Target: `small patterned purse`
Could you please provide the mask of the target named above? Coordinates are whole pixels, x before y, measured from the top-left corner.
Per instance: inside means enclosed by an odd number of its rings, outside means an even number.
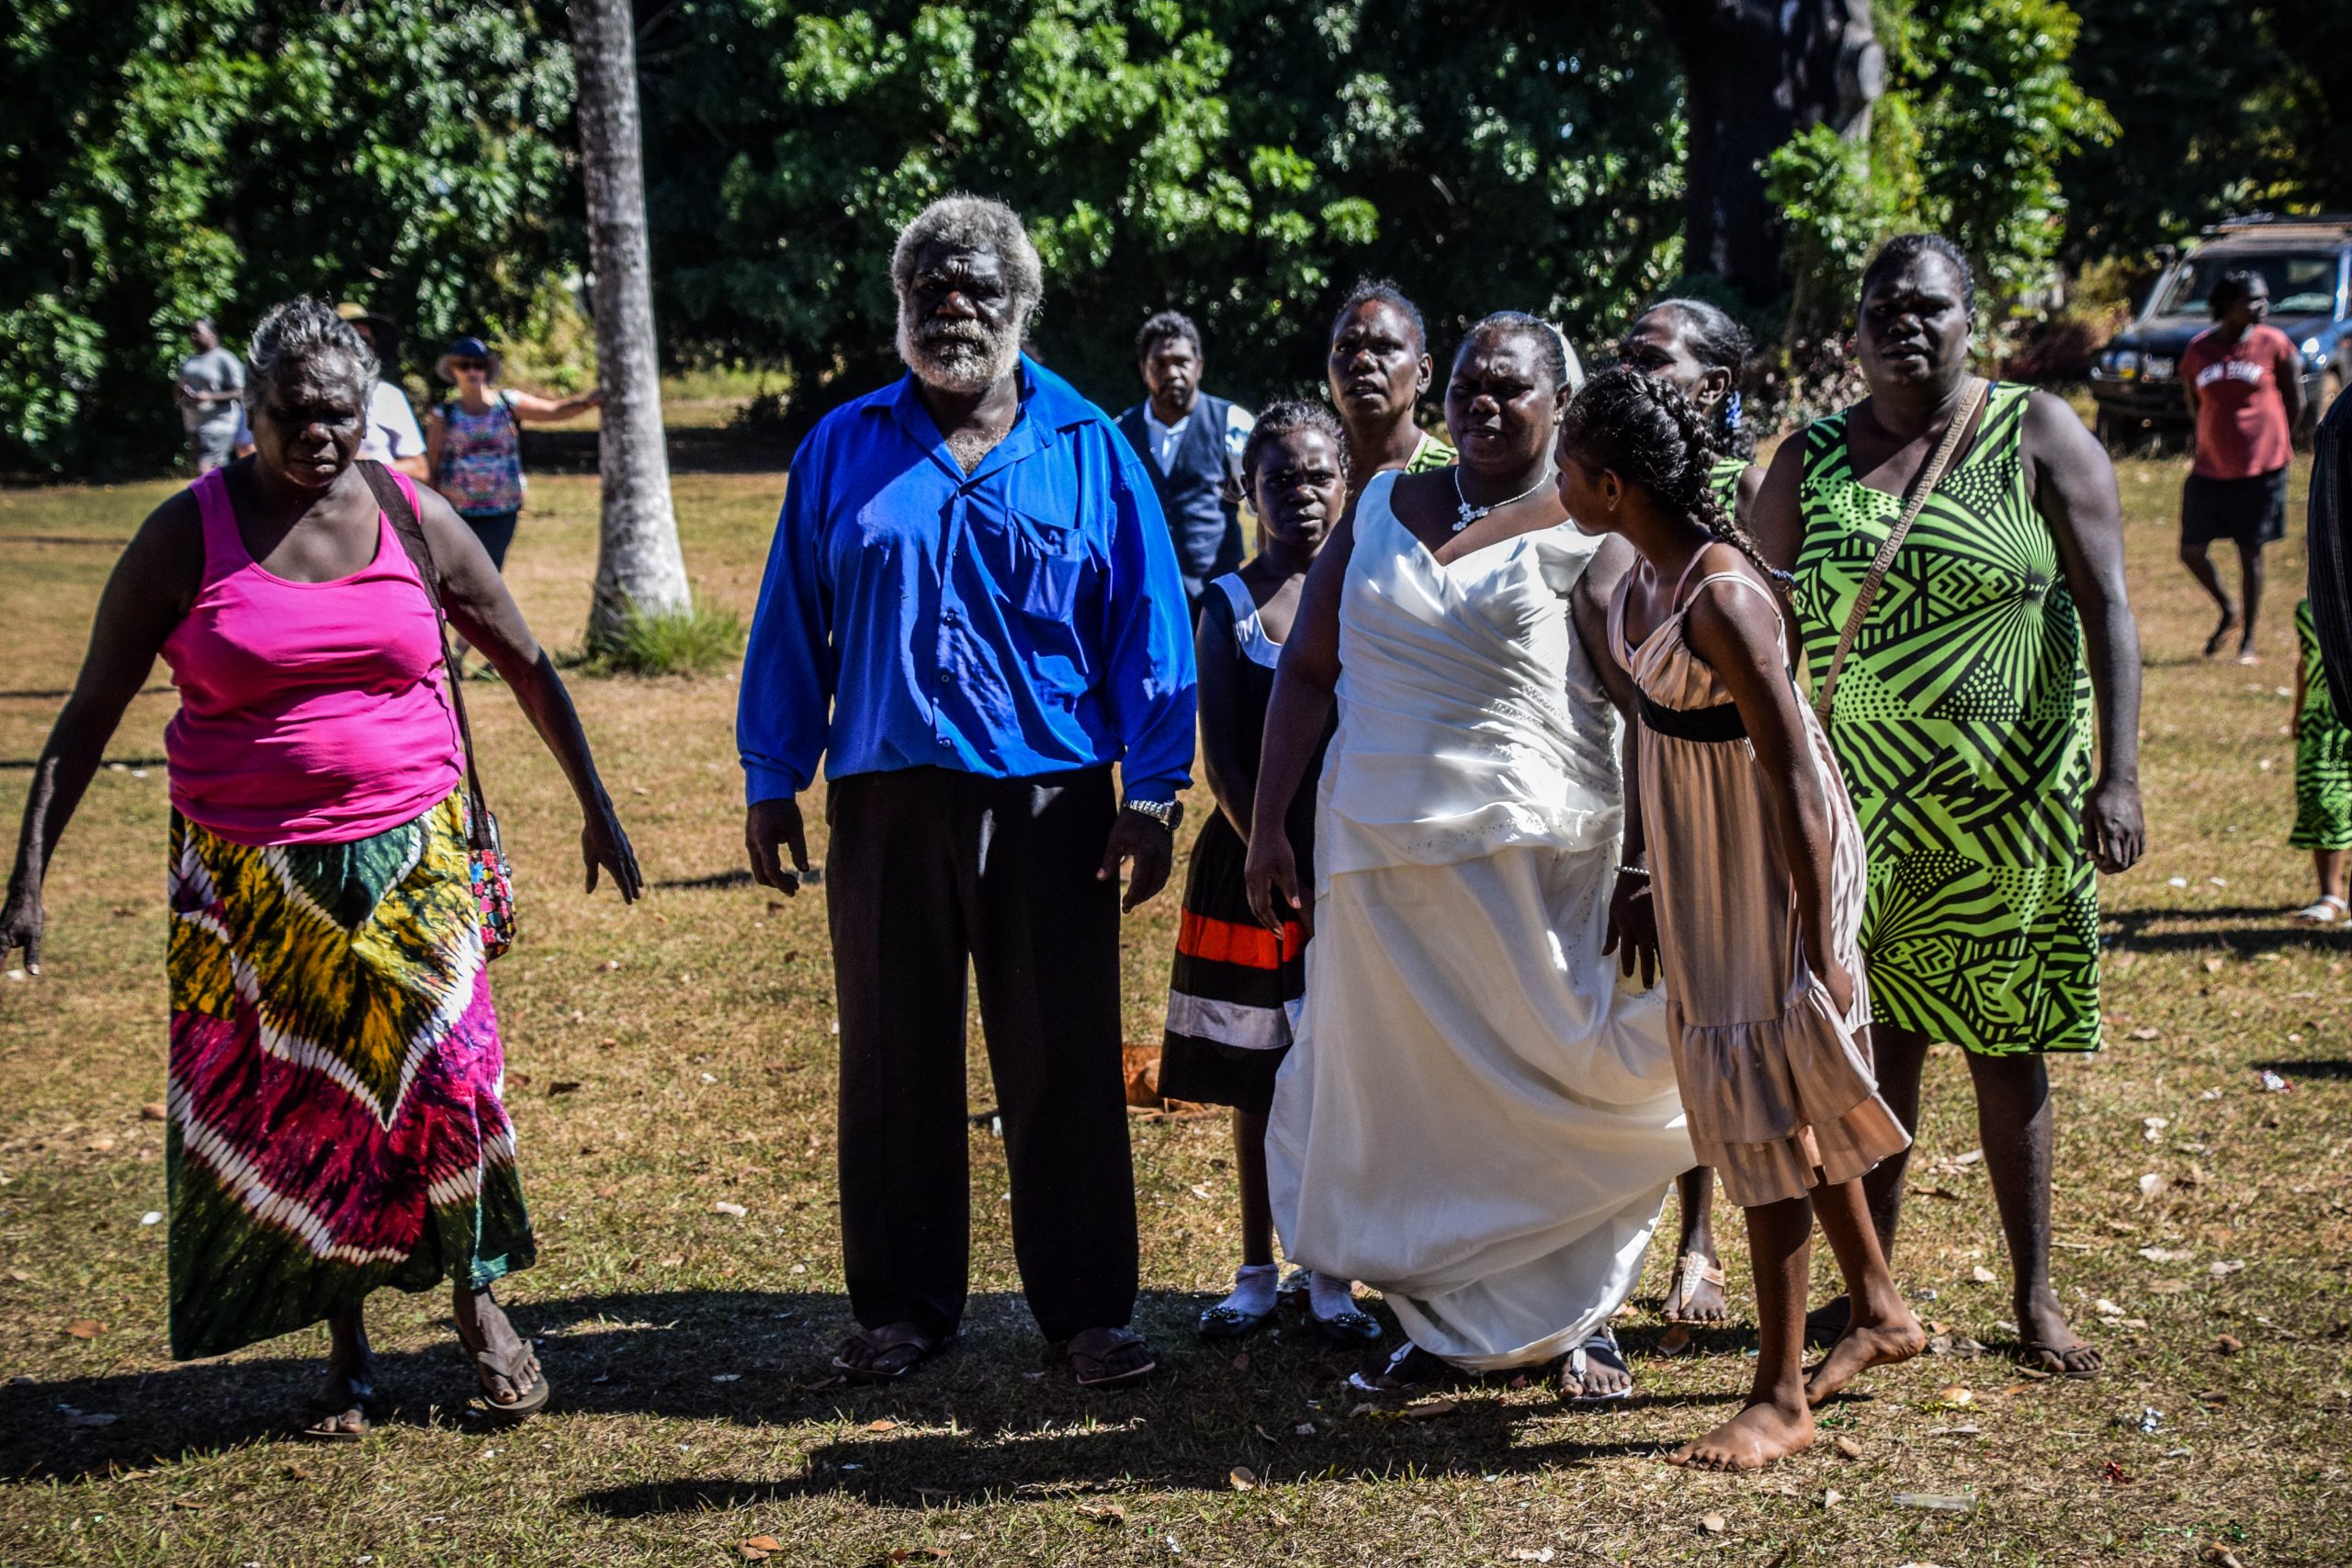
[[[496,819],[487,806],[479,779],[474,746],[463,694],[463,678],[448,642],[447,615],[441,602],[438,573],[422,529],[412,491],[383,465],[363,458],[357,466],[410,558],[435,615],[443,651],[447,690],[459,731],[465,758],[467,790],[467,833],[470,878],[480,914],[481,931],[486,961],[504,955],[515,941],[516,924],[511,869],[503,849]]]

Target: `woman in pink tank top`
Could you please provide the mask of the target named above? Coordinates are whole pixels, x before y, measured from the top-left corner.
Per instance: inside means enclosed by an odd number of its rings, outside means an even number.
[[[376,1400],[362,1303],[374,1288],[452,1286],[456,1322],[492,1414],[515,1419],[545,1406],[551,1384],[491,1295],[492,1282],[531,1263],[535,1249],[500,1089],[504,1070],[469,857],[461,747],[428,591],[356,458],[377,366],[360,337],[322,302],[303,299],[272,309],[254,333],[248,394],[256,450],[155,509],[126,549],[103,593],[85,665],[37,764],[0,929],[0,958],[19,946],[38,974],[47,863],[122,716],[160,652],[182,700],[165,733],[171,798],[169,1332],[175,1358],[209,1357],[324,1319],[334,1349],[307,1437],[356,1441]],[[567,694],[476,539],[439,496],[418,493],[403,475],[397,488],[423,526],[449,622],[497,668],[574,784],[591,891],[603,870],[633,902],[640,875]]]

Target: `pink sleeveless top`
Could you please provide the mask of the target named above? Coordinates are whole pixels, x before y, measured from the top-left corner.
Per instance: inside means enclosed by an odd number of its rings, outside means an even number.
[[[416,571],[392,526],[379,511],[376,558],[358,572],[329,582],[296,583],[270,574],[248,555],[234,520],[222,471],[216,468],[194,483],[206,547],[203,580],[191,609],[162,646],[182,704],[164,734],[172,803],[187,818],[233,842],[250,845],[355,841],[412,821],[452,792],[461,777],[460,742],[446,695],[438,626]],[[412,481],[395,474],[403,493],[414,502]]]

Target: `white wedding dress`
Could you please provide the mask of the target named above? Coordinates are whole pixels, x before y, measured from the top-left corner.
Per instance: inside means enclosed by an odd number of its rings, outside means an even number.
[[[1639,993],[1601,951],[1623,820],[1617,721],[1569,619],[1566,597],[1599,546],[1569,525],[1515,537],[1443,565],[1393,515],[1391,473],[1374,479],[1357,504],[1355,547],[1342,597],[1337,731],[1320,784],[1314,926],[1301,1030],[1280,1078],[1267,1142],[1272,1204],[1287,1253],[1302,1265],[1378,1287],[1417,1345],[1474,1372],[1543,1362],[1574,1348],[1610,1319],[1634,1285],[1670,1179],[1693,1163],[1657,992]]]

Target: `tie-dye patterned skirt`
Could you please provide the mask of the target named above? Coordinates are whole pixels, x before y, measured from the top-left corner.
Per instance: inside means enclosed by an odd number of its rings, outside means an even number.
[[[212,1356],[321,1321],[384,1284],[417,1292],[448,1280],[481,1286],[532,1263],[535,1250],[502,1097],[503,1058],[469,879],[461,792],[409,824],[356,842],[254,847],[231,843],[175,814],[170,836],[169,1336],[175,1359]]]

